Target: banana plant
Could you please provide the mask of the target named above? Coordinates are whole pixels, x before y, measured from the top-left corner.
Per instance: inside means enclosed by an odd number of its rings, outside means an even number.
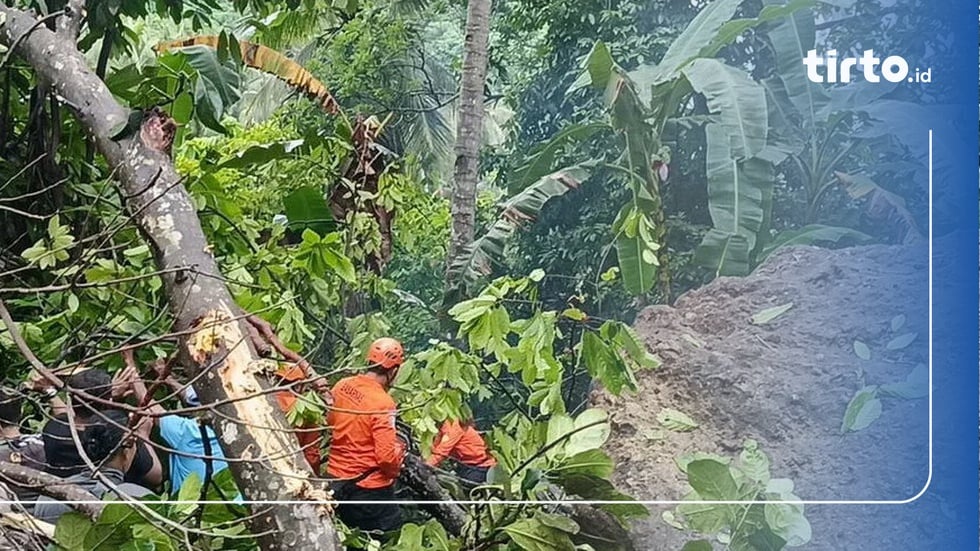
[[[889,98],[896,89],[894,84],[886,82],[876,83],[858,82],[830,88],[813,83],[807,77],[801,60],[816,44],[815,18],[810,10],[802,10],[794,13],[769,29],[767,34],[776,62],[776,73],[764,81],[772,115],[771,140],[787,154],[803,184],[807,198],[806,223],[815,225],[819,216],[819,208],[828,192],[836,188],[839,181],[834,173],[855,168],[845,166],[857,158],[865,157],[884,139],[893,138],[912,150],[925,151],[926,128],[935,121],[925,114],[921,105]],[[903,113],[904,125],[897,125],[891,120],[881,121],[895,113]],[[765,4],[775,4],[778,0],[766,0]],[[815,235],[828,235],[825,230]]]
[[[758,237],[767,235],[772,200],[773,168],[786,154],[768,143],[768,108],[765,89],[742,69],[715,58],[720,50],[750,28],[783,18],[812,3],[806,0],[795,0],[784,5],[766,6],[757,17],[733,19],[742,0],[717,0],[707,5],[675,40],[657,65],[644,65],[629,73],[615,63],[605,45],[598,42],[584,63],[584,71],[569,92],[588,86],[604,91],[613,130],[621,137],[623,153],[618,163],[632,191],[632,201],[624,207],[614,226],[619,265],[627,290],[636,296],[648,292],[656,282],[660,296],[669,301],[670,291],[665,221],[660,186],[669,174],[670,150],[661,142],[665,126],[682,118],[691,119],[692,95],[704,96],[710,115],[698,119],[704,124],[708,145],[707,174],[710,210],[714,227],[705,237],[695,258],[719,275],[747,274],[763,244]]]

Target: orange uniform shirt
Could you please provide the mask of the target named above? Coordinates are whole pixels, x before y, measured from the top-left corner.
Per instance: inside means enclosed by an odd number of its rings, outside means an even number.
[[[454,420],[447,420],[441,427],[433,444],[431,455],[427,461],[430,466],[437,466],[449,456],[462,464],[474,467],[493,467],[497,462],[489,453],[482,437],[472,425],[464,425]]]
[[[320,445],[322,438],[322,430],[310,430],[320,428],[314,424],[306,423],[299,427],[303,431],[295,433],[298,441],[303,450],[304,457],[312,468],[316,476],[321,476],[321,465],[322,461],[320,449]],[[288,365],[283,367],[275,374],[286,383],[300,381],[306,378],[306,373],[297,365]],[[291,390],[284,390],[276,393],[276,399],[280,408],[284,413],[290,411],[297,400],[297,394]]]
[[[321,457],[320,446],[322,439],[322,427],[308,423],[295,428],[300,431],[295,433],[297,439],[303,450],[304,456],[317,477],[321,475]],[[297,400],[297,395],[287,390],[276,393],[276,399],[280,408],[284,413],[290,411]]]
[[[373,468],[379,469],[356,485],[366,489],[384,488],[391,485],[398,476],[405,453],[404,446],[396,436],[395,425],[396,405],[381,384],[368,375],[359,375],[341,379],[331,390],[334,401],[333,408],[328,415],[328,423],[333,429],[327,467],[329,477],[341,479],[353,479]]]

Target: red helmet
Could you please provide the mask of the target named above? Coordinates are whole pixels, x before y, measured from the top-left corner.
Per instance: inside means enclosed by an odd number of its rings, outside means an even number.
[[[404,360],[404,351],[400,342],[392,338],[384,337],[374,341],[369,348],[367,355],[367,360],[370,365],[375,366],[379,366],[385,369],[393,369],[400,366]]]

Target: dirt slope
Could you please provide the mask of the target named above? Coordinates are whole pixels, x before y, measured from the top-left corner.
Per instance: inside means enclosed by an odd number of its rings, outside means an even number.
[[[688,489],[673,459],[686,452],[706,451],[735,456],[745,438],[755,438],[772,460],[772,476],[794,479],[797,494],[808,500],[893,500],[911,498],[924,486],[928,472],[928,400],[885,399],[882,416],[865,430],[841,436],[841,423],[849,400],[862,385],[901,381],[918,364],[927,362],[927,251],[923,248],[872,246],[831,251],[808,246],[781,250],[748,278],[721,278],[678,299],[674,307],[658,306],[642,311],[634,327],[663,362],[662,369],[640,373],[640,393],[616,398],[601,393],[593,399],[614,414],[614,430],[608,449],[617,462],[616,485],[642,500],[677,500]],[[928,533],[936,527],[912,507],[853,506],[807,506],[814,537],[805,549],[928,549]],[[661,521],[660,514],[667,506],[653,506],[651,518],[634,528],[638,549],[678,550],[689,537]],[[663,406],[678,409],[692,416],[701,426],[692,432],[653,434],[659,427],[656,416]],[[794,307],[767,324],[753,325],[751,317],[764,309],[792,302]],[[886,345],[895,337],[912,332],[918,337],[905,348],[888,350]],[[856,338],[867,344],[873,353],[870,361],[861,360],[853,351]],[[903,315],[907,321],[893,331],[892,318]],[[875,521],[888,514],[888,523]]]

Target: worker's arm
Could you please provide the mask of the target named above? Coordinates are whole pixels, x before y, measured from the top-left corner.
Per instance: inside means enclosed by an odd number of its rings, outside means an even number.
[[[375,448],[375,454],[378,468],[383,475],[389,478],[397,478],[400,472],[404,455],[404,445],[398,440],[394,426],[394,412],[387,415],[372,415],[372,431]]]
[[[454,424],[446,422],[441,427],[432,448],[430,457],[425,462],[431,466],[437,466],[448,457],[456,446],[463,435],[463,431],[458,424]]]
[[[153,426],[157,423],[159,417],[141,417],[134,431],[140,436],[142,445],[150,460],[150,465],[141,480],[144,486],[151,488],[159,488],[163,481],[163,472],[162,465],[156,452],[150,442],[150,437]],[[119,376],[120,383],[127,386],[136,400],[137,404],[145,404],[142,409],[149,413],[162,414],[167,411],[148,395],[148,391],[137,370],[132,354],[123,354],[126,366]]]

